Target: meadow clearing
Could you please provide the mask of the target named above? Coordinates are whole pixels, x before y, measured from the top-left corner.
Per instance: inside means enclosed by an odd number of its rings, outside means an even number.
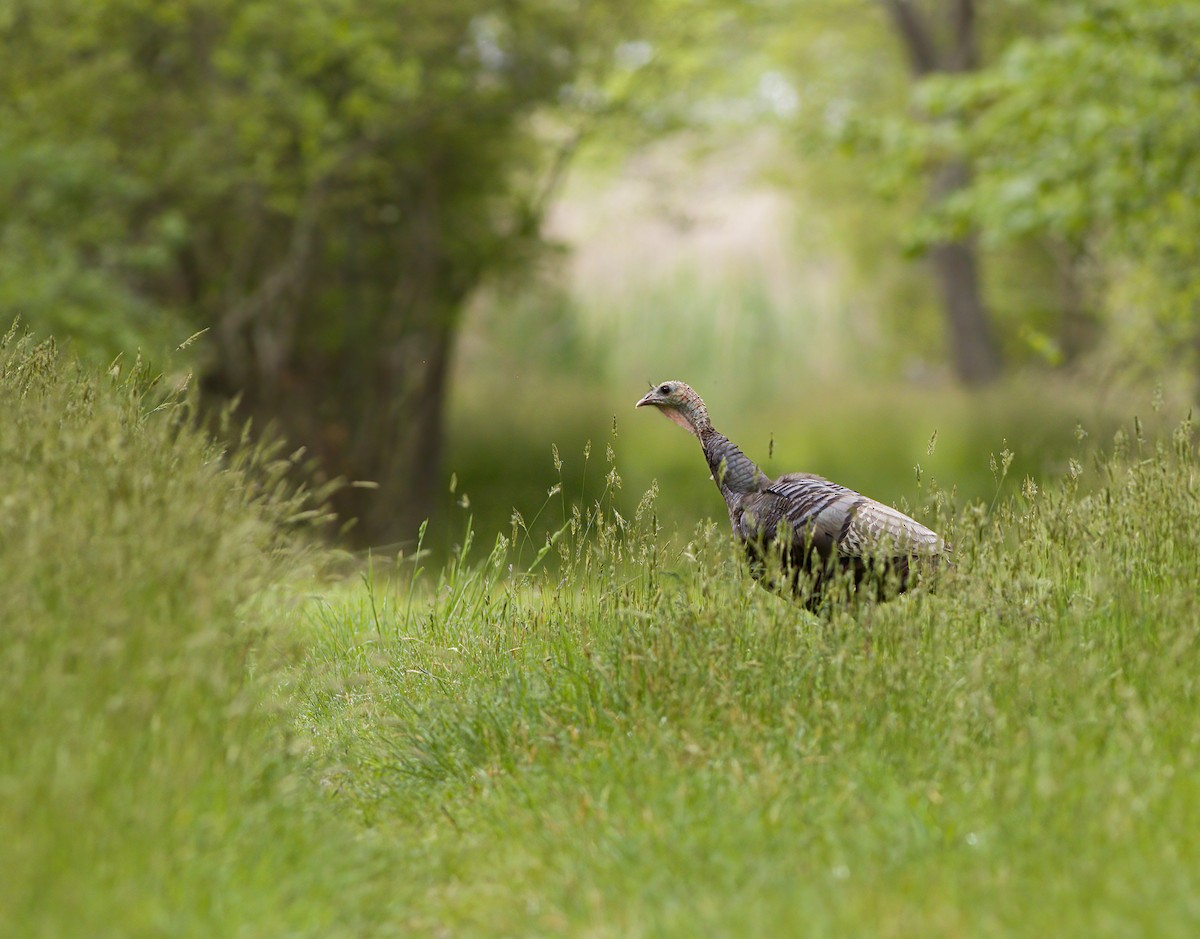
[[[466,530],[445,566],[418,552],[339,562],[305,535],[311,511],[282,481],[287,462],[251,447],[224,454],[193,427],[186,407],[133,367],[117,378],[9,336],[0,367],[3,609],[0,920],[8,936],[420,935],[1193,936],[1200,918],[1196,572],[1200,559],[1200,479],[1191,424],[1153,436],[1132,424],[1096,450],[1083,440],[1062,478],[1003,482],[993,502],[963,501],[927,483],[915,509],[953,539],[957,566],[930,591],[814,616],[754,585],[718,524],[664,532],[654,488],[623,509],[618,453],[595,446],[592,495],[554,492],[542,510],[561,520],[552,544],[526,534],[523,516],[502,533]]]

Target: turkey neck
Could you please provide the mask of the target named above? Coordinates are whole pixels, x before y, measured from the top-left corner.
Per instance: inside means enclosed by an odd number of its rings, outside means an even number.
[[[697,433],[713,478],[728,502],[740,495],[761,491],[770,483],[769,478],[733,443],[709,424]]]

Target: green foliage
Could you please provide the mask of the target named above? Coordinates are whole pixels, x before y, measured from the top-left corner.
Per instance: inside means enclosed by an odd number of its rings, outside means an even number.
[[[13,50],[0,67],[0,192],[11,209],[0,226],[0,246],[12,262],[0,277],[0,318],[20,315],[36,332],[78,337],[107,355],[128,343],[209,328],[201,364],[204,392],[219,401],[238,399],[244,416],[276,427],[295,446],[306,446],[328,476],[376,481],[378,489],[343,489],[338,508],[368,538],[397,537],[420,517],[438,461],[445,378],[463,303],[484,280],[524,269],[539,252],[541,216],[579,136],[606,105],[589,90],[602,86],[620,38],[635,21],[636,5],[619,0],[581,5],[529,0],[483,11],[474,0],[249,0],[103,0],[8,3],[0,20],[0,41]]]
[[[312,618],[312,651],[301,678],[302,722],[316,745],[310,757],[346,811],[413,850],[398,884],[409,930],[447,928],[468,934],[667,935],[858,934],[1118,936],[1136,932],[1183,937],[1195,930],[1198,713],[1193,663],[1200,641],[1193,573],[1200,558],[1200,471],[1192,426],[1152,441],[1136,423],[1107,456],[1079,453],[1060,484],[1025,480],[1014,497],[956,510],[935,491],[924,511],[955,542],[956,567],[934,587],[886,605],[859,605],[818,620],[753,585],[719,529],[705,526],[675,548],[659,540],[653,491],[625,518],[610,503],[616,476],[590,508],[575,507],[550,547],[565,566],[542,576],[517,538],[499,537],[485,561],[458,559],[436,578],[405,557],[392,582],[376,571],[363,586],[329,598]],[[1011,455],[999,455],[996,473],[1009,472]]]
[[[1047,235],[1068,246],[1081,275],[1090,278],[1113,327],[1113,337],[1127,357],[1152,366],[1180,357],[1190,365],[1199,322],[1195,278],[1200,227],[1196,193],[1200,187],[1200,96],[1191,39],[1200,27],[1200,6],[1168,0],[1089,0],[1085,2],[1030,4],[1044,25],[1042,34],[1013,40],[993,67],[977,75],[939,78],[922,89],[922,102],[942,121],[918,152],[954,151],[967,155],[975,172],[972,185],[941,206],[930,224],[939,232],[977,228],[993,241]]]
[[[321,348],[361,341],[372,321],[387,318],[391,293],[412,251],[445,268],[451,308],[481,270],[502,268],[537,234],[527,213],[536,211],[542,159],[528,116],[567,92],[570,80],[610,52],[599,38],[609,27],[610,5],[577,17],[553,4],[533,1],[485,15],[472,3],[213,2],[116,0],[7,3],[0,24],[8,54],[1,69],[0,180],[9,210],[2,229],[6,258],[0,315],[18,313],[42,330],[107,338],[107,351],[129,339],[123,329],[151,329],[151,317],[184,316],[191,325],[214,325],[251,298],[271,306],[269,319],[303,319],[299,342]],[[276,310],[282,290],[302,314]]]
[[[748,21],[765,18],[772,26],[753,67],[786,74],[795,94],[790,126],[801,159],[780,171],[806,197],[803,226],[837,242],[839,262],[851,261],[851,286],[887,329],[887,346],[908,353],[937,347],[936,298],[915,267],[901,263],[901,252],[917,257],[935,243],[982,233],[983,289],[1008,361],[1060,365],[1097,349],[1149,369],[1194,365],[1197,324],[1194,277],[1197,140],[1194,64],[1188,40],[1198,26],[1194,2],[1124,0],[1063,2],[1024,0],[974,4],[982,71],[941,73],[913,88],[902,42],[880,3],[828,0],[794,5],[756,5]],[[969,166],[972,184],[947,199],[930,198],[930,176],[959,158]],[[910,2],[933,40],[947,40],[955,2]]]

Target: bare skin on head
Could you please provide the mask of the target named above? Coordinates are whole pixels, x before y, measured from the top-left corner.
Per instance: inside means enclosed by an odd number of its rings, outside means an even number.
[[[771,479],[726,437],[715,430],[702,397],[684,382],[673,380],[656,385],[636,403],[636,407],[653,407],[698,438],[713,477],[727,505],[732,531],[753,562],[756,575],[762,571],[766,553],[775,552],[793,573],[793,587],[800,582],[794,572],[809,571],[812,582],[809,605],[816,605],[828,575],[841,571],[852,575],[855,585],[882,566],[893,574],[898,588],[906,588],[913,560],[940,558],[948,549],[939,535],[898,510],[813,474],[793,473]]]

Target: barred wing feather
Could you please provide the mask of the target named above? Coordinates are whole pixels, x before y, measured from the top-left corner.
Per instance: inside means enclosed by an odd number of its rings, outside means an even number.
[[[866,557],[886,546],[899,555],[935,555],[944,548],[937,534],[899,511],[862,495],[851,489],[810,474],[787,474],[767,487],[766,494],[777,497],[784,502],[783,516],[794,531],[807,531],[818,549],[833,551],[847,557]]]
[[[944,548],[942,540],[936,533],[890,506],[871,500],[864,500],[854,513],[839,546],[842,553],[852,556],[863,557],[885,545],[891,547],[897,555],[930,556],[940,554]]]

